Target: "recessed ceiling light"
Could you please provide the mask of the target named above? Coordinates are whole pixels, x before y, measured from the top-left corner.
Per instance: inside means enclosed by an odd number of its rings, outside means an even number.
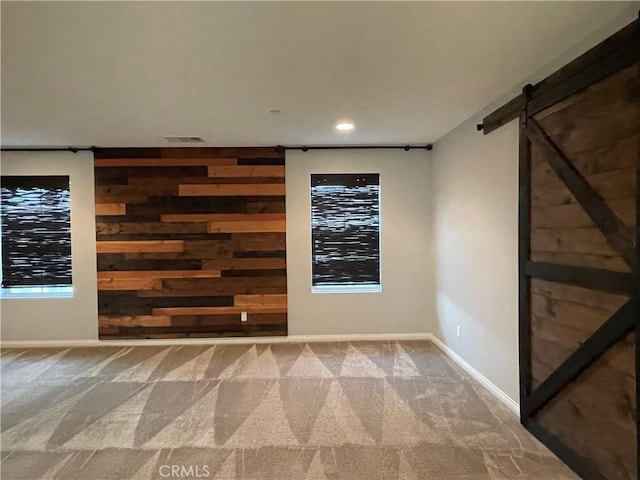
[[[341,120],[337,122],[335,126],[336,130],[343,132],[351,131],[355,128],[355,124],[352,121],[348,120]]]

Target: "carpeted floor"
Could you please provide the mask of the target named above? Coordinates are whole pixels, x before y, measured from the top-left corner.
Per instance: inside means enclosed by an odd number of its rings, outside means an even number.
[[[181,478],[298,480],[313,479],[376,480],[497,480],[508,479],[561,480],[577,478],[519,425],[517,417],[428,342],[347,342],[333,343],[150,347],[109,347],[60,349],[2,350],[1,369],[2,479],[148,479]]]

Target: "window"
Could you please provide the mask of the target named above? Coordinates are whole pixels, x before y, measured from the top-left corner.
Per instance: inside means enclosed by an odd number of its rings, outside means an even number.
[[[380,189],[379,174],[311,174],[312,257],[312,292],[320,293],[381,292],[380,274]]]
[[[2,251],[1,292],[3,297],[13,297],[72,296],[71,234],[70,215],[70,193],[68,176],[2,176],[0,180],[1,202],[0,209],[1,223]]]

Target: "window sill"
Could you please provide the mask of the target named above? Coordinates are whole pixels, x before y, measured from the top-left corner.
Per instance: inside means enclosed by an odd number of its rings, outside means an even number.
[[[72,298],[74,291],[73,286],[61,286],[55,287],[34,286],[30,287],[4,287],[0,289],[0,298],[5,299],[24,299],[47,298]]]
[[[382,293],[382,288],[380,284],[374,285],[328,285],[312,286],[312,293],[314,294],[355,293]]]

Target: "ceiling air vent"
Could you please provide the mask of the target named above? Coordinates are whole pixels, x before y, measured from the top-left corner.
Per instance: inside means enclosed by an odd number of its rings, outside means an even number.
[[[200,137],[196,136],[195,136],[164,136],[164,137],[168,142],[173,143],[200,143],[205,141]]]

